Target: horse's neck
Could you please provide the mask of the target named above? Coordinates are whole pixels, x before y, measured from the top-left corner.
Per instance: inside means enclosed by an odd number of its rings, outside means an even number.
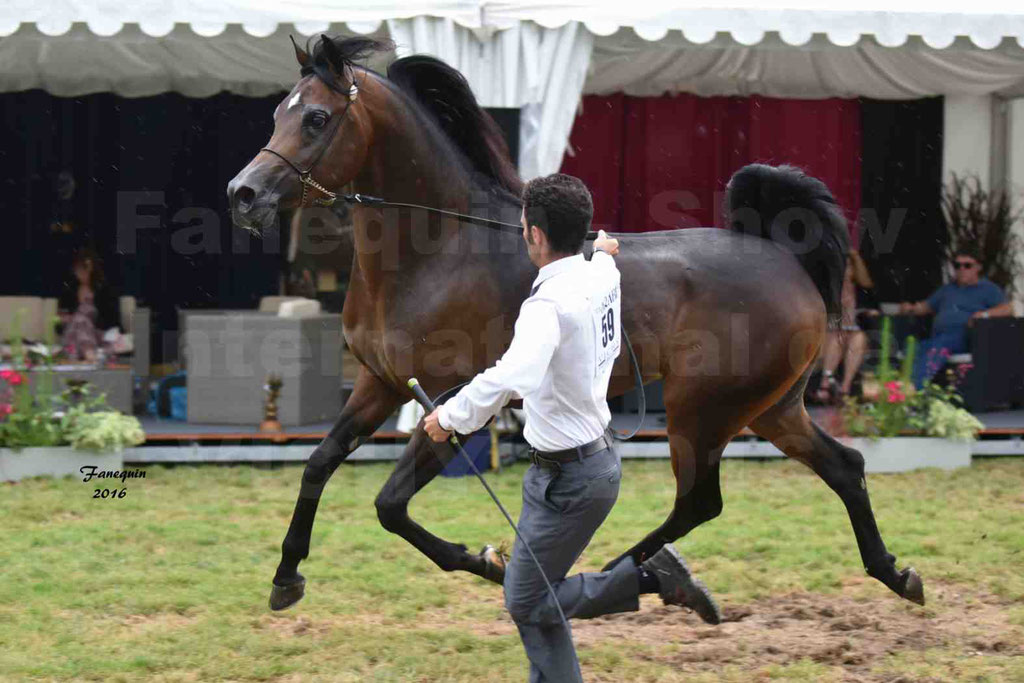
[[[473,185],[468,172],[454,150],[438,137],[438,132],[430,129],[415,114],[405,111],[399,103],[390,102],[392,115],[374,122],[374,143],[370,149],[367,160],[353,184],[357,192],[379,197],[391,202],[402,202],[458,210],[466,207]]]
[[[362,170],[353,183],[356,192],[382,198],[387,202],[405,203],[461,213],[474,212],[493,194],[475,182],[465,164],[455,151],[438,139],[435,131],[426,130],[412,114],[395,119],[386,130],[375,130],[375,139]],[[426,260],[439,258],[447,242],[458,238],[459,227],[455,220],[432,210],[386,207],[376,208],[356,208],[354,212],[354,238],[357,265],[364,281],[374,292],[417,268]],[[459,240],[459,252],[468,251],[468,240]]]

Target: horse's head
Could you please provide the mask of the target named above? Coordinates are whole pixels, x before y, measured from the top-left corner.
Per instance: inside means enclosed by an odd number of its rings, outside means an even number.
[[[293,42],[302,77],[274,111],[274,130],[270,141],[228,184],[227,192],[233,220],[237,226],[259,232],[273,226],[280,210],[297,208],[322,195],[316,185],[335,191],[354,178],[366,159],[370,139],[369,118],[360,101],[363,81],[352,64],[372,52],[389,49],[388,45],[367,38],[333,39],[322,35],[311,54]]]

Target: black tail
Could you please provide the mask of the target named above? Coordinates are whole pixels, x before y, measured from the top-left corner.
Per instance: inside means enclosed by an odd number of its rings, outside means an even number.
[[[728,182],[725,202],[729,228],[769,239],[791,251],[811,277],[823,299],[831,322],[837,321],[842,311],[841,295],[849,244],[847,223],[833,196],[823,182],[792,166],[773,167],[761,164],[751,164],[737,171]]]

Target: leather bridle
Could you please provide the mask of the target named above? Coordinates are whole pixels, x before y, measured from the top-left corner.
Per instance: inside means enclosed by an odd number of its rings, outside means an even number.
[[[302,185],[302,193],[300,201],[300,208],[305,206],[308,191],[310,187],[324,194],[327,198],[319,198],[314,200],[314,205],[329,207],[337,201],[338,195],[318,183],[312,176],[313,171],[327,150],[331,147],[334,137],[343,125],[352,104],[358,97],[359,88],[353,80],[348,92],[348,101],[340,117],[338,117],[326,139],[311,162],[305,170],[300,169],[297,164],[281,153],[269,147],[261,148],[260,152],[268,152],[285,162],[290,168],[296,172]]]

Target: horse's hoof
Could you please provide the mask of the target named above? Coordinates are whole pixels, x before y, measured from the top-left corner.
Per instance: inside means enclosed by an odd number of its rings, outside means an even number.
[[[272,590],[269,601],[270,610],[277,611],[283,610],[295,604],[304,596],[305,582],[304,578],[300,577],[298,582],[284,586],[280,586],[275,583],[272,586]]]
[[[925,600],[922,580],[916,570],[912,567],[908,567],[901,571],[900,585],[901,589],[899,593],[903,598],[922,606],[925,606]]]
[[[503,585],[506,566],[506,559],[502,552],[490,545],[486,545],[479,554],[484,561],[484,569],[483,578],[484,578],[499,585]]]

